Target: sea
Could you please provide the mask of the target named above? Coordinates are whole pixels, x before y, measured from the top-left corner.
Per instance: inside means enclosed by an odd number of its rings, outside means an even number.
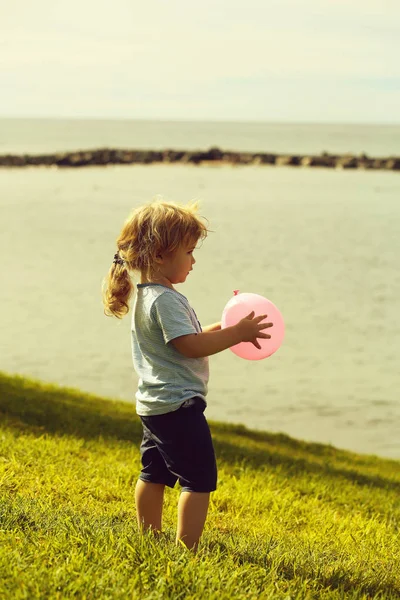
[[[283,344],[275,354],[261,361],[246,361],[227,350],[211,357],[207,419],[235,423],[254,429],[283,433],[302,440],[323,443],[359,453],[400,459],[400,174],[393,171],[341,170],[278,166],[151,164],[60,169],[52,167],[0,168],[0,288],[1,370],[107,397],[134,403],[137,381],[131,360],[131,312],[121,321],[104,315],[101,297],[101,285],[111,266],[119,233],[131,210],[157,196],[183,203],[196,199],[200,201],[200,214],[208,219],[210,234],[195,254],[196,263],[186,282],[176,288],[189,299],[202,325],[220,321],[223,309],[235,290],[257,293],[271,300],[283,314],[286,330]],[[165,149],[207,149],[215,145],[225,150],[317,154],[321,152],[400,156],[400,126],[223,122],[0,119],[0,154],[32,154],[100,148]]]

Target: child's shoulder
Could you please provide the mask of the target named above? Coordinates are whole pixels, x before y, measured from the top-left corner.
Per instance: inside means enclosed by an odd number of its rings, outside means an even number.
[[[142,304],[151,308],[155,302],[159,305],[168,304],[172,305],[177,303],[181,304],[190,305],[186,297],[176,290],[160,284],[138,284],[138,295]]]
[[[183,305],[188,308],[189,303],[186,297],[175,289],[164,286],[159,290],[155,294],[153,301],[160,305]]]

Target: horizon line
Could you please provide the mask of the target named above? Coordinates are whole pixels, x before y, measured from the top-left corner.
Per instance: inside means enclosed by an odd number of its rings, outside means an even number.
[[[0,115],[0,121],[10,120],[51,121],[118,121],[152,122],[175,123],[207,123],[252,124],[283,125],[319,125],[342,126],[366,126],[395,127],[400,126],[400,122],[376,122],[354,121],[332,121],[286,120],[288,121],[272,120],[242,119],[193,118],[139,117],[118,117],[102,116],[98,117],[86,116],[40,116]]]

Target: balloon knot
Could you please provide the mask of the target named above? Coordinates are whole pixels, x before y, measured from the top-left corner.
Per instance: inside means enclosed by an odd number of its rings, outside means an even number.
[[[234,290],[234,292],[233,292],[235,296],[238,295],[240,290]]]

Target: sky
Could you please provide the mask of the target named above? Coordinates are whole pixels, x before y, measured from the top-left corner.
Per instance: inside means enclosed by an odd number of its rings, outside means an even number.
[[[0,0],[0,117],[34,117],[295,122],[358,123],[400,123],[400,0],[201,0],[63,0]]]

